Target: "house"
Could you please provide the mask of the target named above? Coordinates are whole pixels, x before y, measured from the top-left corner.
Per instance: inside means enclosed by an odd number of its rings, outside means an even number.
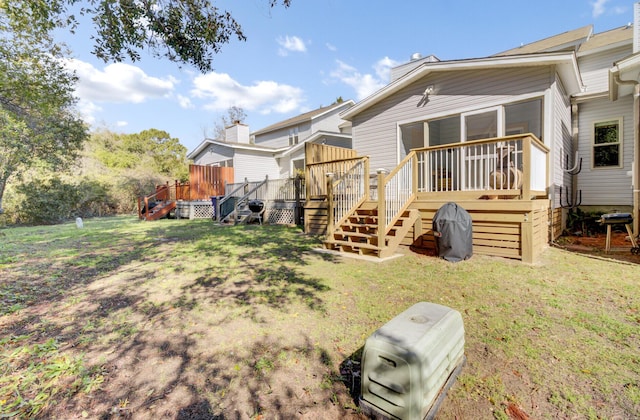
[[[234,182],[239,183],[247,179],[252,181],[261,180],[267,176],[271,179],[289,178],[304,170],[305,163],[304,144],[309,143],[324,144],[347,148],[351,148],[351,138],[350,125],[340,117],[340,113],[354,105],[352,99],[313,110],[277,123],[251,133],[247,125],[237,122],[225,129],[225,139],[206,139],[187,155],[196,165],[204,165],[234,167]]]
[[[636,3],[634,24],[596,34],[590,25],[487,57],[442,61],[432,56],[423,59],[412,55],[412,60],[392,70],[390,84],[340,114],[352,124],[353,147],[363,160],[348,171],[354,174],[348,186],[342,181],[331,183],[306,206],[317,227],[323,219],[327,235],[326,248],[383,257],[400,244],[429,248],[435,247],[431,223],[436,210],[446,202],[455,201],[471,214],[473,221],[473,247],[475,253],[502,256],[534,263],[548,242],[559,236],[566,224],[567,212],[578,207],[601,212],[633,212],[635,236],[638,232],[638,189],[639,137],[638,133],[640,56],[638,50],[640,11]],[[309,166],[308,173],[334,172],[333,164]],[[368,180],[375,175],[378,191],[373,195]]]

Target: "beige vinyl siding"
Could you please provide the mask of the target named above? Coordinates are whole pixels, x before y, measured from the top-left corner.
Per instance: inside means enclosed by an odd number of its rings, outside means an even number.
[[[571,188],[572,176],[564,171],[565,159],[565,155],[569,155],[570,166],[575,158],[575,151],[573,150],[572,139],[571,104],[559,79],[552,87],[553,97],[553,138],[545,142],[551,149],[549,153],[550,179],[550,184],[554,190],[552,205],[555,208],[560,207],[559,192],[559,188],[566,188],[563,192],[563,204],[567,203],[565,192],[570,192]]]
[[[608,72],[613,63],[625,57],[629,56],[632,52],[631,45],[606,51],[582,56],[578,58],[578,63],[583,83],[586,87],[586,92],[588,93],[608,91]]]
[[[353,118],[353,145],[360,155],[369,155],[371,159],[371,169],[384,168],[391,170],[397,165],[397,123],[402,122],[424,120],[482,108],[512,101],[514,96],[536,93],[544,93],[555,79],[553,67],[533,67],[531,68],[516,68],[473,71],[461,71],[429,75],[369,108]],[[430,95],[427,102],[423,100],[423,93],[428,85],[434,85],[434,94]]]
[[[254,151],[247,150],[237,151],[234,161],[234,175],[236,183],[244,181],[245,176],[250,181],[259,181],[264,179],[267,174],[272,179],[279,179],[279,169],[275,159],[272,154],[266,154]]]
[[[226,147],[219,145],[210,145],[194,158],[194,164],[199,165],[210,165],[214,163],[230,159],[232,159],[234,155],[234,151],[230,147]]]
[[[605,98],[590,101],[579,105],[579,153],[583,160],[582,172],[578,176],[578,188],[582,190],[582,205],[605,206],[632,205],[631,177],[626,174],[631,171],[633,156],[633,101],[630,95],[613,102]],[[617,119],[622,118],[623,139],[622,150],[623,168],[592,168],[593,148],[593,123]]]

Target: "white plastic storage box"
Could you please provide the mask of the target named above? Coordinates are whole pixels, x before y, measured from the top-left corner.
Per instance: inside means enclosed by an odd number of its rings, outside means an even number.
[[[405,419],[421,419],[434,417],[443,398],[464,364],[464,327],[460,313],[448,307],[428,302],[419,302],[400,314],[376,331],[366,340],[362,355],[361,388],[360,406],[364,413],[376,418]]]

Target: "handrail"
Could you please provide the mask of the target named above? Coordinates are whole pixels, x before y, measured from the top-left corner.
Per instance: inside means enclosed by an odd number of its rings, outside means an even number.
[[[305,169],[306,187],[306,195],[307,199],[311,199],[313,197],[321,197],[327,195],[327,186],[325,179],[327,173],[332,173],[340,176],[353,167],[353,164],[364,157],[355,157],[353,158],[341,159],[315,163],[306,165]]]
[[[162,201],[168,200],[170,196],[169,186],[168,185],[160,185],[156,186],[156,192],[150,195],[138,197],[138,215],[139,219],[145,219],[146,221],[146,216],[143,216],[143,208],[145,214],[149,214],[149,201],[153,199],[158,198]],[[160,198],[161,194],[166,198]],[[144,206],[142,206],[142,202],[144,202]]]
[[[369,161],[368,157],[362,157],[345,173],[335,180],[331,179],[330,189],[333,200],[333,216],[334,226],[340,226],[362,203],[368,199],[369,187],[368,165]]]
[[[244,202],[254,193],[263,186],[268,183],[268,174],[264,180],[256,184],[253,188],[248,191],[242,196],[237,199],[234,204],[234,211],[224,216],[220,219],[218,216],[219,212],[216,212],[216,217],[218,220],[223,220],[227,218],[231,214],[237,214],[238,210],[239,204]],[[250,183],[245,180],[245,184],[235,189],[231,194],[236,192]],[[225,198],[233,196],[231,195],[225,196]],[[234,220],[234,224],[236,224],[238,220]],[[223,199],[221,202],[227,201]]]
[[[411,151],[392,172],[385,176],[383,172],[379,172],[380,181],[382,186],[379,190],[378,195],[382,193],[382,197],[379,196],[379,202],[378,233],[381,237],[378,243],[385,243],[380,242],[408,207],[415,197],[417,192],[416,177],[417,160],[416,153]],[[380,207],[384,204],[384,210],[380,216]]]
[[[239,186],[230,192],[228,194],[225,190],[225,196],[216,202],[215,217],[216,221],[220,221],[228,215],[220,216],[220,212],[222,208],[222,204],[234,197],[237,192],[244,189],[248,184],[247,178],[245,178],[244,182]]]

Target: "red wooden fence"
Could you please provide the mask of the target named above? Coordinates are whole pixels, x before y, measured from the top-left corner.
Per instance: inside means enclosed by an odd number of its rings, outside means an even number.
[[[189,179],[188,192],[189,200],[209,200],[211,196],[220,196],[225,194],[225,183],[234,183],[234,172],[232,167],[219,167],[196,165],[190,165],[189,170]],[[186,190],[181,196],[186,197]],[[183,183],[183,188],[185,188]]]

